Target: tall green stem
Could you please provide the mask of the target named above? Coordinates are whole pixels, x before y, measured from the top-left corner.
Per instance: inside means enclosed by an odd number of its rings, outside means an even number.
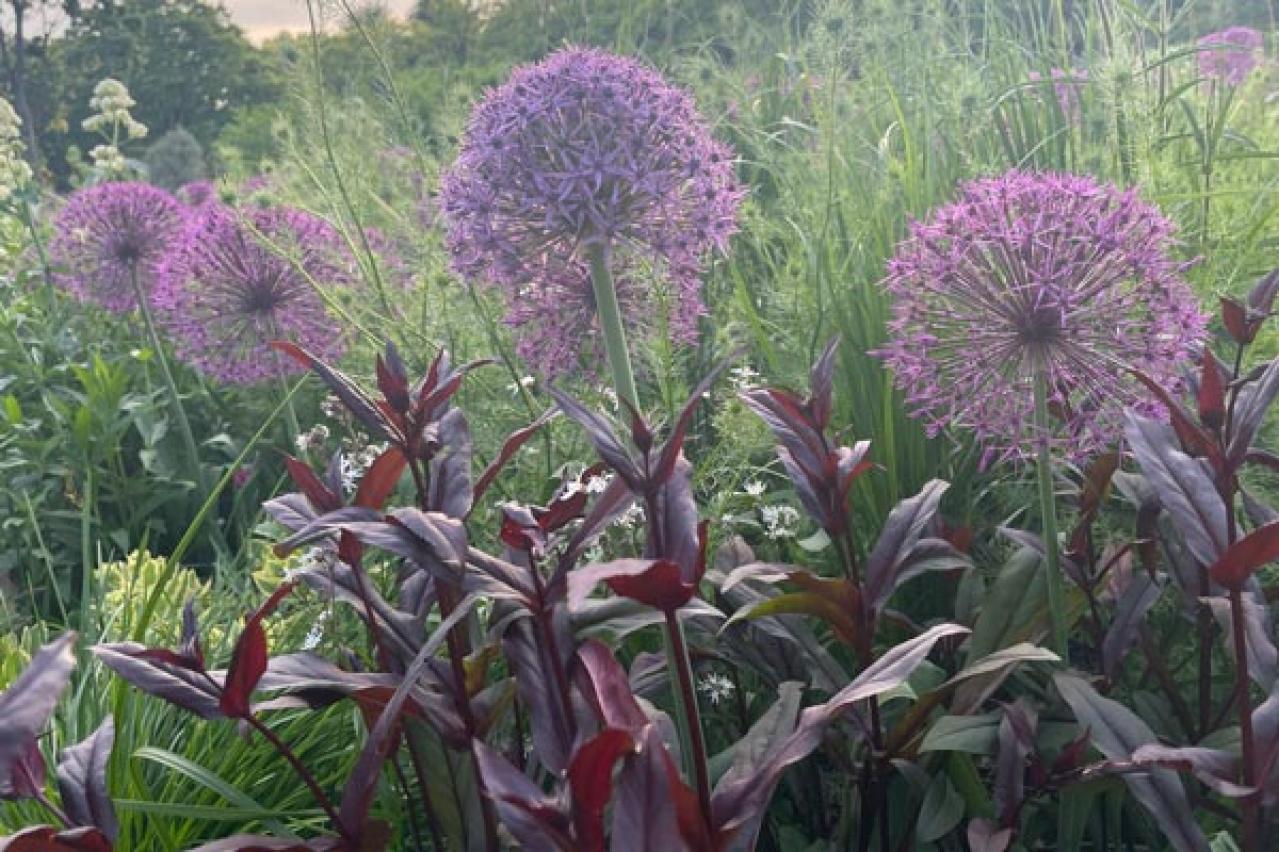
[[[604,338],[605,347],[620,404],[623,400],[638,412],[639,401],[619,304],[610,267],[607,246],[596,243],[587,248],[591,269],[591,277],[597,312]]]
[[[1050,621],[1051,647],[1063,660],[1067,659],[1067,634],[1064,615],[1064,592],[1061,578],[1056,508],[1050,445],[1048,438],[1050,430],[1046,378],[1040,370],[1034,379],[1034,416],[1035,438],[1038,442],[1037,473],[1043,540],[1045,551],[1045,583]]]
[[[174,416],[178,423],[180,432],[196,483],[202,494],[209,494],[210,486],[201,463],[197,445],[162,342],[155,327],[147,297],[139,282],[136,265],[131,265],[131,279],[136,300],[165,382]],[[229,549],[220,528],[215,523],[213,527],[215,540],[225,549]]]

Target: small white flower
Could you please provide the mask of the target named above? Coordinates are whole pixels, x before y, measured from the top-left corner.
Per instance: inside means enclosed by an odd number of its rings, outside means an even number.
[[[710,673],[699,680],[698,691],[703,693],[712,705],[718,705],[732,697],[735,692],[735,686],[731,679],[721,673]]]
[[[330,435],[328,427],[323,424],[317,424],[308,431],[295,436],[295,444],[299,452],[307,453],[311,450],[322,448]]]
[[[512,382],[506,386],[513,396],[518,395],[522,389],[531,389],[536,383],[536,379],[532,376],[524,376],[517,382]]]
[[[745,485],[744,490],[745,494],[753,498],[759,498],[765,493],[766,487],[763,482],[756,480],[752,480]]]
[[[589,494],[599,494],[604,492],[610,483],[612,478],[612,474],[604,474],[591,477],[585,485],[585,491]]]
[[[614,521],[614,525],[622,529],[631,529],[644,523],[645,513],[642,505],[638,503],[634,503]]]
[[[796,532],[795,528],[800,519],[799,513],[795,508],[788,505],[778,505],[774,506],[764,506],[759,510],[765,527],[765,533],[769,538],[774,540],[793,537]]]
[[[730,382],[736,390],[744,390],[757,384],[760,374],[748,365],[743,365],[732,368],[729,372]]]

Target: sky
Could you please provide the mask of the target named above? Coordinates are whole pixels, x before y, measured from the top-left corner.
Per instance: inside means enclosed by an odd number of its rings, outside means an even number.
[[[223,0],[224,5],[235,22],[244,29],[251,39],[258,42],[284,31],[300,32],[308,29],[308,17],[304,0]],[[379,0],[378,4],[399,15],[405,15],[414,5],[413,0]],[[369,5],[362,1],[351,5]]]

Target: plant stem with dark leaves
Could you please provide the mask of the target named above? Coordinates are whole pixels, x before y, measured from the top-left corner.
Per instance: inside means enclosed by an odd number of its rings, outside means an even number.
[[[692,752],[687,762],[692,763],[698,798],[703,817],[709,826],[711,819],[711,794],[707,756],[690,661],[681,625],[676,611],[666,613],[667,634],[672,651],[671,660],[676,670],[681,707],[688,731]]]
[[[1247,661],[1246,625],[1241,590],[1235,589],[1230,592],[1233,645],[1236,662],[1234,688],[1241,736],[1242,784],[1250,788],[1255,786],[1256,752],[1252,718],[1249,677]],[[1241,804],[1242,842],[1244,852],[1256,852],[1260,851],[1259,838],[1258,803],[1256,797],[1248,796],[1243,799]]]

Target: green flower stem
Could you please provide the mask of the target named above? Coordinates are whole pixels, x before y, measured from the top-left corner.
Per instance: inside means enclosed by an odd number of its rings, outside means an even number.
[[[163,345],[155,326],[146,295],[139,283],[136,266],[131,266],[131,278],[134,292],[152,347],[156,354],[170,398],[171,404],[192,469],[196,484],[202,494],[210,494],[210,484],[201,463],[193,431],[177,388],[176,382]],[[212,526],[215,541],[223,551],[229,551],[229,547],[220,527],[215,522]]]
[[[609,262],[607,246],[597,243],[588,247],[592,283],[597,312],[604,338],[605,348],[613,375],[615,389],[620,403],[624,401],[638,412],[639,400],[625,335],[625,331]]]
[[[1045,550],[1045,582],[1050,622],[1050,646],[1063,660],[1067,659],[1067,635],[1064,613],[1064,592],[1061,577],[1056,508],[1050,445],[1048,439],[1050,425],[1048,408],[1046,378],[1042,372],[1037,372],[1034,382],[1034,426],[1038,443],[1037,472],[1043,539]]]

